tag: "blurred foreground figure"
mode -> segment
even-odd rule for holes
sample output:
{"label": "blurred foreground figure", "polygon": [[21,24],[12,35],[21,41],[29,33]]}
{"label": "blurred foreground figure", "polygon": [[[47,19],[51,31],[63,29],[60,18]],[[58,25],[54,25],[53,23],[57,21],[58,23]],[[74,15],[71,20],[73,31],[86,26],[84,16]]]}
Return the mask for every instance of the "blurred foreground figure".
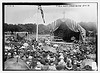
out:
{"label": "blurred foreground figure", "polygon": [[18,58],[14,58],[8,59],[5,63],[5,70],[29,70],[29,68],[27,64],[22,60],[17,57]]}
{"label": "blurred foreground figure", "polygon": [[[87,70],[88,69],[92,70],[92,71],[97,71],[97,65],[95,61],[91,59],[85,59],[82,61],[82,66],[80,66]],[[87,67],[88,66],[88,68]],[[89,67],[91,67],[89,68]],[[90,68],[91,68],[91,69]]]}

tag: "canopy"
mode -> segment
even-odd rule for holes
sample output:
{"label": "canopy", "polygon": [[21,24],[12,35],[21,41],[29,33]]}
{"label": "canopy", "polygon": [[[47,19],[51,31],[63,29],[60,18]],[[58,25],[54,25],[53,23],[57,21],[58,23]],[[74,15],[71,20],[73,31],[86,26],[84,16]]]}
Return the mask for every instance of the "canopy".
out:
{"label": "canopy", "polygon": [[17,39],[20,40],[24,39],[26,37],[27,33],[28,32],[16,32],[17,36]]}
{"label": "canopy", "polygon": [[83,41],[86,35],[86,33],[85,29],[84,29],[78,24],[72,20],[68,19],[59,19],[55,21],[54,35],[55,36],[61,37],[64,41],[71,41],[71,37],[75,37],[76,40],[79,40],[80,37]]}

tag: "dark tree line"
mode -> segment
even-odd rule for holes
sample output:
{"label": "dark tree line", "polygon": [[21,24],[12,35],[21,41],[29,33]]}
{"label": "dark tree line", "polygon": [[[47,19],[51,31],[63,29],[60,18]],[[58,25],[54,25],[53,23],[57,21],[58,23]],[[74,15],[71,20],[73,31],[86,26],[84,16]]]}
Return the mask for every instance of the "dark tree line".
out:
{"label": "dark tree line", "polygon": [[[30,33],[36,33],[36,24],[34,23],[35,24],[30,23],[24,24],[16,24],[18,25],[14,24],[9,24],[5,23],[4,26],[4,32],[10,31],[13,32],[19,32],[26,31]],[[87,22],[89,23],[83,22],[77,23],[80,25],[86,30],[86,35],[89,36],[89,31],[93,31],[91,35],[92,36],[96,35],[97,31],[97,28],[96,23],[92,22]],[[41,24],[39,24],[38,29],[39,30],[39,34],[50,34],[51,32],[52,30],[52,33],[54,29],[54,25],[52,24],[45,25]],[[56,26],[57,26],[57,25],[56,24]]]}
{"label": "dark tree line", "polygon": [[[21,32],[25,31],[31,33],[36,33],[36,24],[28,23],[30,24],[19,24],[17,25],[13,24],[9,24],[5,23],[4,26],[4,32],[10,31],[11,32]],[[48,34],[49,32],[48,26],[47,28],[44,24],[43,26],[43,24],[39,24],[39,34]]]}

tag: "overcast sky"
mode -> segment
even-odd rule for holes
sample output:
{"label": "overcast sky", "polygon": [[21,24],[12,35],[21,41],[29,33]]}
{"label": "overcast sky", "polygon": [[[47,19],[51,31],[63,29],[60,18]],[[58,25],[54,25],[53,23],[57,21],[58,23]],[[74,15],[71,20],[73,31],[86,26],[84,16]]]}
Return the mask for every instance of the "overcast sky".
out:
{"label": "overcast sky", "polygon": [[[95,3],[76,3],[78,4],[74,4],[73,3],[74,7],[71,5],[67,6],[69,5],[65,5],[58,7],[60,6],[53,5],[49,6],[49,5],[42,6],[42,7],[44,14],[44,18],[46,22],[45,24],[47,24],[51,23],[56,20],[60,18],[63,18],[64,16],[64,10],[65,12],[65,18],[68,18],[73,20],[77,22],[96,22],[97,24],[97,4]],[[36,23],[38,22],[39,24],[43,23],[43,22],[40,11],[39,10],[37,14],[37,10],[38,6],[32,5],[21,5],[9,6],[9,5],[7,6],[6,4],[5,9],[5,23],[12,24],[16,24],[23,23],[21,24],[28,23]],[[80,6],[76,7],[76,5],[81,5],[81,8]],[[84,5],[86,6],[83,6]]]}

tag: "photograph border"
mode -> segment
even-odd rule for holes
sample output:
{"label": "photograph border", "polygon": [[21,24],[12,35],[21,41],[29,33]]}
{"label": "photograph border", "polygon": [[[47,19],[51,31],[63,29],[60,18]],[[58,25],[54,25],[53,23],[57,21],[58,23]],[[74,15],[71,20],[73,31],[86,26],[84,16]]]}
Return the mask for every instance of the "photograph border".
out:
{"label": "photograph border", "polygon": [[[2,2],[2,71],[6,71],[6,70],[4,70],[4,47],[5,45],[4,45],[4,23],[5,23],[5,5],[68,5],[69,3],[97,3],[97,44],[96,45],[97,48],[96,48],[96,52],[97,52],[96,57],[97,57],[97,62],[100,62],[98,61],[98,56],[99,54],[98,53],[100,52],[98,51],[98,42],[99,40],[98,40],[98,34],[100,34],[98,33],[98,29],[99,27],[98,27],[98,2]],[[21,71],[21,70],[16,70],[16,71]],[[27,70],[22,70],[22,71],[27,71]],[[28,71],[31,71],[31,70],[28,70]],[[99,65],[99,63],[97,65]],[[99,68],[98,69],[99,69]],[[8,71],[8,70],[7,70]],[[11,70],[10,70],[11,71]],[[12,71],[13,71],[13,70]],[[15,71],[15,70],[14,70]]]}

